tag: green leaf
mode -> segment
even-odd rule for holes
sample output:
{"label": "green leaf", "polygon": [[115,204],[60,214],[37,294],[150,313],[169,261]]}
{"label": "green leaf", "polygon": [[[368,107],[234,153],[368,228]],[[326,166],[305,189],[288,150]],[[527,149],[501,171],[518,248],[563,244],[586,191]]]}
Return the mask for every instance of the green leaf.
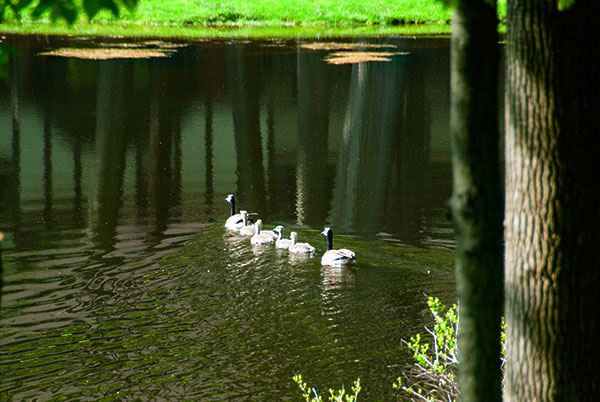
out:
{"label": "green leaf", "polygon": [[100,0],[101,9],[102,8],[107,9],[111,11],[115,17],[119,17],[120,12],[118,7],[114,1],[112,0]]}
{"label": "green leaf", "polygon": [[132,10],[137,6],[138,0],[122,0],[123,3],[127,9],[131,11]]}
{"label": "green leaf", "polygon": [[77,21],[78,11],[77,7],[72,1],[68,0],[66,1],[61,1],[54,7],[53,12],[58,9],[58,15],[57,19],[61,17],[65,19],[69,25],[72,25]]}
{"label": "green leaf", "polygon": [[561,10],[566,10],[570,8],[575,4],[575,0],[558,0],[558,9]]}
{"label": "green leaf", "polygon": [[98,0],[84,0],[83,3],[83,7],[89,19],[91,19],[99,12],[101,7],[100,5],[100,1]]}
{"label": "green leaf", "polygon": [[20,0],[16,5],[16,6],[18,9],[22,9],[26,7],[32,3],[34,1],[32,0]]}
{"label": "green leaf", "polygon": [[[117,4],[114,0],[83,0],[83,6],[86,13],[89,19],[91,19],[98,14],[101,10],[105,9],[110,11],[115,17],[119,17],[120,13],[119,8]],[[137,0],[132,0],[135,1],[137,4]]]}
{"label": "green leaf", "polygon": [[31,14],[33,19],[37,19],[41,17],[42,14],[51,8],[53,8],[57,2],[57,0],[40,0],[38,4],[35,7]]}

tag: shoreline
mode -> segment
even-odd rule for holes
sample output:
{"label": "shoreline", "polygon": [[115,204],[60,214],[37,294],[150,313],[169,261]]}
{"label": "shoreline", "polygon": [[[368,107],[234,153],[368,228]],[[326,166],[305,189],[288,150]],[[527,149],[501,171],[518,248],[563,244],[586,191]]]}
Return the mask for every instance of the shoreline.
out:
{"label": "shoreline", "polygon": [[87,23],[71,26],[55,23],[38,23],[33,24],[29,23],[7,23],[0,25],[0,35],[36,35],[82,37],[105,37],[139,39],[157,38],[210,40],[211,39],[323,39],[363,37],[414,37],[449,36],[451,32],[451,24],[431,23],[394,25],[362,25],[350,26],[306,25],[271,26],[259,25],[224,25],[201,27],[167,26],[155,25],[111,24]]}

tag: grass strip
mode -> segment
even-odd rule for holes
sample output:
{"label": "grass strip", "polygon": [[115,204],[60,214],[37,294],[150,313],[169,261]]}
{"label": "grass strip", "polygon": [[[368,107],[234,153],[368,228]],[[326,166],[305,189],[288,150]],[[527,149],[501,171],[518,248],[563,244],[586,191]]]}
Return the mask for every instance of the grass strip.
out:
{"label": "grass strip", "polygon": [[[90,21],[82,12],[73,27],[62,21],[51,22],[48,15],[44,15],[38,20],[32,20],[29,9],[22,12],[22,18],[19,22],[9,13],[5,22],[0,25],[0,34],[31,34],[132,37],[150,38],[160,37],[190,39],[241,38],[320,38],[367,36],[403,36],[442,35],[450,33],[451,9],[438,0],[378,0],[365,2],[361,0],[157,0],[139,0],[137,7],[133,12],[122,10],[119,19],[106,10],[101,12]],[[499,19],[503,18],[506,0],[500,0]]]}

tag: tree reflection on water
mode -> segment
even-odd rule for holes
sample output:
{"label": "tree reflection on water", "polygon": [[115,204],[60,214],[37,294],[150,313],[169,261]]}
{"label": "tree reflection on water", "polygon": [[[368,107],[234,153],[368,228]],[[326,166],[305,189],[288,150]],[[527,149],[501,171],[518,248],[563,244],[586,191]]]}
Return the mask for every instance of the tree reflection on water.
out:
{"label": "tree reflection on water", "polygon": [[[27,249],[39,243],[38,207],[23,208],[24,202],[41,203],[45,228],[87,228],[94,244],[106,250],[114,247],[119,225],[139,224],[149,238],[159,238],[173,222],[210,222],[227,216],[221,195],[234,192],[243,208],[260,212],[265,222],[277,221],[317,228],[329,223],[346,232],[369,236],[382,233],[404,242],[419,243],[439,235],[445,226],[441,210],[449,193],[450,177],[445,128],[447,121],[447,48],[417,47],[386,62],[334,66],[323,62],[327,52],[304,49],[291,42],[273,49],[266,43],[211,43],[181,48],[168,59],[105,60],[95,61],[36,55],[47,46],[32,38],[7,38],[7,42],[19,48],[19,56],[11,54],[5,96],[0,97],[0,107],[11,111],[12,120],[2,120],[3,132],[13,132],[0,143],[3,183],[1,220]],[[49,45],[64,46],[63,39]]]}

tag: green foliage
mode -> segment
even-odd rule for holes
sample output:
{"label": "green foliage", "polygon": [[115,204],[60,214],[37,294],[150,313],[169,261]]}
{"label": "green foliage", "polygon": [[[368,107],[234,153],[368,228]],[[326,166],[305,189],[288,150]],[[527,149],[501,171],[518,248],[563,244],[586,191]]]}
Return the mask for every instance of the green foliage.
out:
{"label": "green foliage", "polygon": [[23,11],[28,11],[34,20],[40,19],[46,14],[53,22],[62,19],[71,25],[75,23],[79,17],[80,12],[83,10],[90,20],[103,9],[110,11],[115,17],[119,17],[120,13],[120,6],[133,11],[139,0],[0,0],[0,24],[4,21],[10,11],[16,20],[21,20]]}
{"label": "green foliage", "polygon": [[[402,377],[398,377],[393,385],[394,389],[405,391],[417,400],[428,401],[453,401],[458,399],[458,391],[455,376],[458,365],[458,351],[457,342],[459,315],[458,307],[455,303],[448,309],[436,298],[428,297],[428,304],[435,321],[435,326],[433,330],[425,329],[432,336],[432,345],[425,343],[419,334],[411,338],[409,342],[404,342],[413,353],[415,363],[410,374],[405,376],[411,385],[407,386],[402,384]],[[505,360],[505,334],[506,324],[502,316],[501,327],[501,363],[503,367]]]}
{"label": "green foliage", "polygon": [[[359,393],[361,389],[360,384],[360,378],[358,378],[352,387],[352,394],[347,394],[343,386],[340,390],[336,391],[330,388],[329,391],[329,396],[327,401],[332,402],[356,402]],[[308,387],[307,383],[303,382],[302,376],[299,374],[293,377],[294,382],[296,382],[301,390],[304,398],[306,402],[323,402],[324,400],[318,394],[315,388]]]}
{"label": "green foliage", "polygon": [[[13,23],[0,28],[1,32],[27,33],[54,32],[58,26],[70,26],[65,24],[39,24],[38,21],[55,21],[63,19],[77,26],[64,34],[112,34],[118,30],[118,35],[171,36],[204,36],[206,31],[197,33],[198,28],[215,26],[248,27],[254,32],[260,27],[299,28],[314,27],[319,29],[349,27],[356,30],[359,26],[381,30],[378,35],[386,35],[390,28],[404,27],[407,31],[402,34],[413,35],[412,31],[433,34],[450,32],[448,26],[453,11],[438,0],[380,0],[376,2],[367,2],[356,0],[308,0],[301,2],[293,0],[218,0],[214,1],[162,0],[0,0],[0,22]],[[503,21],[506,16],[506,0],[498,0],[498,18]],[[130,10],[135,9],[135,13],[124,13],[123,9]],[[221,31],[221,35],[230,35],[230,31]],[[16,26],[15,21],[23,22]]]}
{"label": "green foliage", "polygon": [[[174,26],[233,25],[239,24],[280,26],[324,24],[329,26],[374,24],[381,25],[420,23],[448,23],[451,18],[451,10],[435,0],[380,0],[376,2],[366,2],[358,0],[307,0],[300,2],[293,0],[229,0],[201,1],[179,0],[83,0],[0,0],[0,9],[13,6],[19,14],[23,11],[23,17],[31,15],[32,9],[39,6],[46,10],[43,16],[49,16],[48,11],[51,4],[64,3],[76,4],[81,12],[91,18],[97,15],[96,21],[108,22],[115,19],[110,15],[117,15],[121,5],[130,10],[137,5],[135,14],[122,14],[120,24],[126,23]],[[16,6],[21,1],[28,4]],[[78,17],[77,23],[83,21]],[[6,20],[12,21],[7,15]]]}
{"label": "green foliage", "polygon": [[558,0],[558,4],[557,6],[559,10],[566,10],[570,8],[575,4],[575,0]]}
{"label": "green foliage", "polygon": [[441,400],[450,401],[456,400],[458,393],[455,377],[458,361],[457,335],[458,327],[458,308],[456,303],[446,311],[446,306],[441,303],[438,298],[428,297],[428,304],[435,321],[434,331],[425,328],[432,338],[432,346],[424,341],[419,334],[411,338],[409,342],[404,342],[413,353],[415,364],[410,375],[406,376],[411,381],[409,386],[402,385],[402,378],[398,376],[398,380],[392,385],[396,389],[405,391],[418,400],[431,401]]}

